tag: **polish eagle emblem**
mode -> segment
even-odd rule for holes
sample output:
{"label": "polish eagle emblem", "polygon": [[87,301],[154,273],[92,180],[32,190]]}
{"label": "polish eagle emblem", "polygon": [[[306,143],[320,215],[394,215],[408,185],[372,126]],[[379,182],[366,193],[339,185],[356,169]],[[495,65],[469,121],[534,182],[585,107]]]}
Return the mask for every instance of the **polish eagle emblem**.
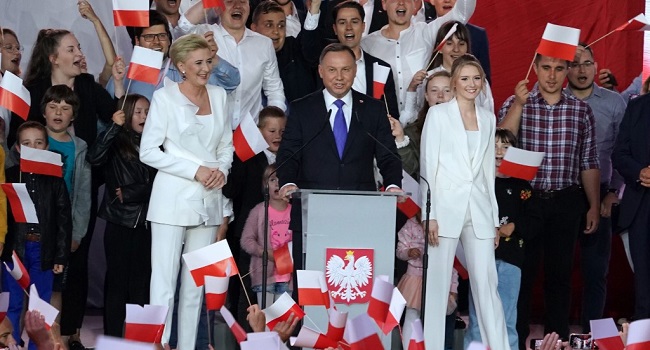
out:
{"label": "polish eagle emblem", "polygon": [[372,253],[372,249],[361,249],[365,252],[369,252],[365,255],[359,254],[360,258],[355,258],[355,250],[346,250],[344,258],[334,252],[331,253],[329,248],[327,254],[329,258],[326,264],[326,275],[327,281],[332,297],[335,301],[344,302],[348,304],[353,303],[363,303],[370,297],[369,293],[373,272]]}

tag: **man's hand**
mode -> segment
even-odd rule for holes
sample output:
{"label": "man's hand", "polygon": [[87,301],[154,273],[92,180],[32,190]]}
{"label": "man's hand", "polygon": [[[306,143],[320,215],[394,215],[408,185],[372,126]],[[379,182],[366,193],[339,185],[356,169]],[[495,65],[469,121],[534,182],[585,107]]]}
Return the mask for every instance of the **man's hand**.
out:
{"label": "man's hand", "polygon": [[608,192],[605,196],[601,203],[600,208],[600,215],[605,218],[607,218],[611,217],[611,214],[612,206],[615,205],[619,204],[619,199],[616,193]]}
{"label": "man's hand", "polygon": [[584,232],[586,234],[590,234],[594,233],[597,229],[599,224],[600,214],[599,207],[591,207],[588,211],[586,215],[586,226]]}
{"label": "man's hand", "polygon": [[437,220],[429,220],[429,229],[428,233],[429,239],[429,243],[430,245],[435,247],[439,245],[438,234],[438,227]]}
{"label": "man's hand", "polygon": [[266,325],[265,315],[257,304],[252,304],[254,305],[249,306],[247,310],[248,314],[246,319],[254,332],[264,332]]}
{"label": "man's hand", "polygon": [[497,231],[498,235],[498,236],[502,237],[506,237],[506,238],[511,236],[515,229],[515,224],[511,222],[500,226]]}
{"label": "man's hand", "polygon": [[413,77],[407,89],[407,91],[414,92],[416,91],[418,86],[422,84],[424,80],[427,76],[427,71],[425,70],[421,70],[417,72],[416,72]]}
{"label": "man's hand", "polygon": [[649,166],[642,169],[639,176],[640,184],[645,187],[650,187],[650,166]]}
{"label": "man's hand", "polygon": [[64,265],[59,264],[55,264],[53,268],[53,272],[54,274],[58,274],[62,273],[64,269]]}
{"label": "man's hand", "polygon": [[515,87],[514,93],[515,97],[514,102],[515,103],[521,106],[525,106],[529,93],[529,89],[528,91],[527,85],[530,81],[526,79],[525,80],[519,81]]}
{"label": "man's hand", "polygon": [[298,190],[298,187],[295,185],[290,185],[290,184],[281,187],[279,193],[282,198],[286,201],[289,202],[291,193],[292,193]]}
{"label": "man's hand", "polygon": [[278,332],[279,336],[283,343],[289,340],[290,336],[292,335],[295,328],[300,320],[292,312],[287,321],[278,322],[272,331]]}
{"label": "man's hand", "polygon": [[614,88],[614,87],[611,83],[610,75],[612,74],[610,70],[605,68],[604,68],[599,71],[598,79],[599,81],[599,85],[610,90]]}

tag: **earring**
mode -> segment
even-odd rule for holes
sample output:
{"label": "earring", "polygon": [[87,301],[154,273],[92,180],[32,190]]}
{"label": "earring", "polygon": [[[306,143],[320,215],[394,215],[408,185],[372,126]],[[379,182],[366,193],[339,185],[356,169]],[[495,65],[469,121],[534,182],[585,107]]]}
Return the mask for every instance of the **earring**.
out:
{"label": "earring", "polygon": [[182,73],[182,79],[185,80],[186,80],[186,75],[185,71],[180,72]]}

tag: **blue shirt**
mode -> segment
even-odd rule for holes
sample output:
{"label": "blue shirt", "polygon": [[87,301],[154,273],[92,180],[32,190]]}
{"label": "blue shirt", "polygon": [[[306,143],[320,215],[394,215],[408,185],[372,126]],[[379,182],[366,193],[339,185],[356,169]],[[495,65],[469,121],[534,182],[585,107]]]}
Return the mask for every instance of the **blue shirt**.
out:
{"label": "blue shirt", "polygon": [[73,183],[75,164],[75,148],[74,141],[72,140],[66,142],[62,142],[54,139],[48,136],[49,147],[47,148],[51,151],[60,154],[62,158],[63,166],[63,177],[70,196],[72,197],[73,191]]}

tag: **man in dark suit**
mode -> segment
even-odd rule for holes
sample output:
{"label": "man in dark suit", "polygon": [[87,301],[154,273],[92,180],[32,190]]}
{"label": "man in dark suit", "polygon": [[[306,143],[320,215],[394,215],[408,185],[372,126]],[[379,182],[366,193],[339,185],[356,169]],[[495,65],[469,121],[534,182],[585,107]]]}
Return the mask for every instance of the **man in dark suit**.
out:
{"label": "man in dark suit", "polygon": [[394,118],[399,119],[399,110],[392,71],[390,69],[390,65],[384,61],[373,56],[362,50],[360,44],[365,25],[364,20],[364,11],[362,6],[354,0],[349,0],[340,3],[332,10],[333,28],[339,42],[347,46],[354,52],[357,65],[357,72],[353,84],[353,89],[358,92],[371,96],[375,96],[373,80],[375,64],[381,65],[389,70],[384,89],[384,94],[389,113]]}
{"label": "man in dark suit", "polygon": [[[368,30],[363,33],[368,34],[381,29],[384,25],[388,24],[388,17],[386,12],[383,8],[380,0],[364,0],[358,2],[363,9],[369,6],[372,6],[372,12],[369,14],[363,11],[365,17],[369,17],[370,23],[367,29]],[[321,29],[323,37],[330,40],[330,42],[336,42],[337,36],[333,29],[335,19],[330,15],[336,6],[343,2],[349,0],[328,0],[326,3],[327,8],[325,13],[319,18],[319,28]]]}
{"label": "man in dark suit", "polygon": [[635,293],[635,305],[634,320],[650,318],[650,255],[650,202],[650,137],[650,95],[646,94],[630,101],[622,121],[612,156],[613,167],[624,177],[626,186],[620,206],[619,227],[629,229],[630,253],[634,267]]}
{"label": "man in dark suit", "polygon": [[[377,191],[373,171],[373,160],[376,159],[387,190],[393,192],[401,192],[402,168],[382,103],[351,89],[356,72],[355,56],[351,49],[342,44],[330,44],[321,53],[318,71],[325,87],[324,91],[318,91],[292,103],[291,111],[278,153],[277,161],[281,195],[285,196],[299,188],[315,189]],[[290,226],[293,231],[294,265],[297,269],[302,269],[302,235],[301,210],[298,201],[294,201]]]}

